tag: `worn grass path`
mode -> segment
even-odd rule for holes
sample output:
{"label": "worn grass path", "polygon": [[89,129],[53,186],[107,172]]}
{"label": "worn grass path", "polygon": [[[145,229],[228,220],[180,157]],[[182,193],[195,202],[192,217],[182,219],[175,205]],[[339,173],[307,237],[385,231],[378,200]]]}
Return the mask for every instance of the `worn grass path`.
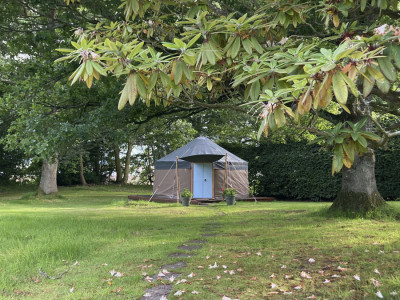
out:
{"label": "worn grass path", "polygon": [[[186,250],[177,250],[185,241],[202,238],[208,241],[201,249],[196,250],[197,256],[185,259],[187,266],[178,270],[187,281],[174,286],[170,299],[179,299],[173,294],[181,290],[183,299],[220,299],[224,296],[241,299],[301,299],[314,296],[319,299],[378,299],[377,292],[381,292],[385,299],[398,299],[394,292],[400,293],[400,222],[392,220],[335,219],[325,217],[321,210],[328,207],[328,203],[279,202],[269,203],[243,203],[230,207],[221,204],[210,207],[191,206],[187,208],[175,205],[140,202],[127,205],[126,199],[128,194],[150,193],[152,189],[137,187],[115,187],[61,188],[60,196],[35,199],[33,191],[17,189],[0,190],[0,292],[3,297],[17,298],[25,296],[37,299],[103,299],[107,298],[140,299],[147,289],[157,284],[143,280],[146,276],[157,274],[161,266],[183,260],[167,255],[178,251],[185,253]],[[53,280],[39,275],[39,267],[51,277],[63,274],[60,279]],[[222,225],[217,228],[207,228],[206,224],[217,221]],[[201,237],[205,232],[219,232],[216,236]],[[113,270],[120,273],[121,277],[110,275]],[[394,207],[400,208],[399,203],[390,203]]]}

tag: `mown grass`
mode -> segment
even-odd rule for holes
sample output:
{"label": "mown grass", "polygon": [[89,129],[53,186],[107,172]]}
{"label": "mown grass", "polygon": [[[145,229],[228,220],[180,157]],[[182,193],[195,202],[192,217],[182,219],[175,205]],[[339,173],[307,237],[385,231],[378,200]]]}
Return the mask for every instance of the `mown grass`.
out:
{"label": "mown grass", "polygon": [[[321,299],[377,299],[376,292],[380,291],[384,297],[397,299],[389,293],[396,291],[400,294],[400,242],[399,221],[392,219],[380,220],[356,218],[351,219],[327,217],[326,210],[330,203],[279,202],[269,203],[242,203],[229,207],[222,204],[207,207],[191,206],[187,208],[174,204],[160,204],[144,202],[127,203],[127,195],[152,193],[150,187],[86,187],[62,188],[58,196],[36,198],[34,190],[3,190],[0,196],[0,292],[5,297],[17,298],[27,296],[37,299],[92,299],[117,298],[138,299],[143,295],[146,289],[158,283],[149,283],[143,280],[145,273],[152,275],[158,273],[160,266],[182,260],[168,257],[169,253],[178,252],[177,247],[186,241],[201,238],[202,233],[215,230],[209,223],[221,222],[217,237],[206,237],[208,241],[195,257],[184,259],[188,266],[180,271],[188,281],[174,286],[173,294],[179,290],[185,290],[183,299],[220,299],[224,296],[242,299],[302,299],[313,295]],[[39,276],[39,267],[53,278],[68,270],[60,279],[54,280]],[[112,269],[124,273],[121,278],[112,277],[110,273]],[[399,203],[389,203],[393,209],[400,209]],[[372,284],[371,277],[379,281],[379,287]],[[311,278],[301,277],[301,272],[306,272]],[[216,261],[219,268],[209,269]],[[192,272],[196,274],[193,278],[185,277]],[[234,271],[233,276],[223,271]],[[171,294],[170,299],[180,298]],[[360,281],[354,278],[355,274],[360,277]],[[195,289],[199,295],[191,294]],[[309,262],[310,257],[314,259],[314,263]]]}

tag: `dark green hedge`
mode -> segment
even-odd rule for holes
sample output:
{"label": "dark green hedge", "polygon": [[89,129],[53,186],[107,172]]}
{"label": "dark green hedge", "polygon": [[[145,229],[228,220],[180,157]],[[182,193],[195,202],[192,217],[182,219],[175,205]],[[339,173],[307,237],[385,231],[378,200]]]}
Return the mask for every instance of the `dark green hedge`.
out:
{"label": "dark green hedge", "polygon": [[[331,154],[325,151],[320,151],[319,145],[308,145],[304,143],[292,142],[294,143],[280,144],[264,143],[258,146],[238,145],[221,145],[224,147],[249,162],[249,179],[251,188],[257,196],[274,196],[281,199],[314,200],[315,201],[330,200],[334,199],[340,188],[341,180],[341,174],[331,175]],[[389,199],[395,199],[400,197],[400,148],[392,147],[387,151],[377,150],[376,175],[378,188],[384,198]]]}

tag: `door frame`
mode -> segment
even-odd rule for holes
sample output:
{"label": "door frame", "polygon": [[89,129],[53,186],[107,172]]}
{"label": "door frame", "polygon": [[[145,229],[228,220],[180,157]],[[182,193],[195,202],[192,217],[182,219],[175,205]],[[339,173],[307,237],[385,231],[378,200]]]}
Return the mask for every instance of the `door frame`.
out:
{"label": "door frame", "polygon": [[[192,161],[191,166],[191,184],[190,189],[192,194],[193,194],[193,190],[194,168],[194,164]],[[213,162],[211,162],[212,168],[212,198],[214,198],[214,189],[215,191],[214,182],[214,167]],[[200,163],[210,163],[208,162],[197,162]]]}

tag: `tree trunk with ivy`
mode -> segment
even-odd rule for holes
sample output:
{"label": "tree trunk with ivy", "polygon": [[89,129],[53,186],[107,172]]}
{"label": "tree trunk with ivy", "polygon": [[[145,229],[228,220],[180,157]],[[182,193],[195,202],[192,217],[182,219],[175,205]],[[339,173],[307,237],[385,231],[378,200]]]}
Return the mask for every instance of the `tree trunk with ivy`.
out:
{"label": "tree trunk with ivy", "polygon": [[349,211],[359,213],[365,213],[384,205],[386,203],[380,194],[377,188],[375,176],[375,157],[373,149],[368,149],[368,152],[361,156],[356,156],[353,164],[351,168],[344,167],[342,175],[342,187],[337,197],[334,201],[330,209],[332,210]]}

